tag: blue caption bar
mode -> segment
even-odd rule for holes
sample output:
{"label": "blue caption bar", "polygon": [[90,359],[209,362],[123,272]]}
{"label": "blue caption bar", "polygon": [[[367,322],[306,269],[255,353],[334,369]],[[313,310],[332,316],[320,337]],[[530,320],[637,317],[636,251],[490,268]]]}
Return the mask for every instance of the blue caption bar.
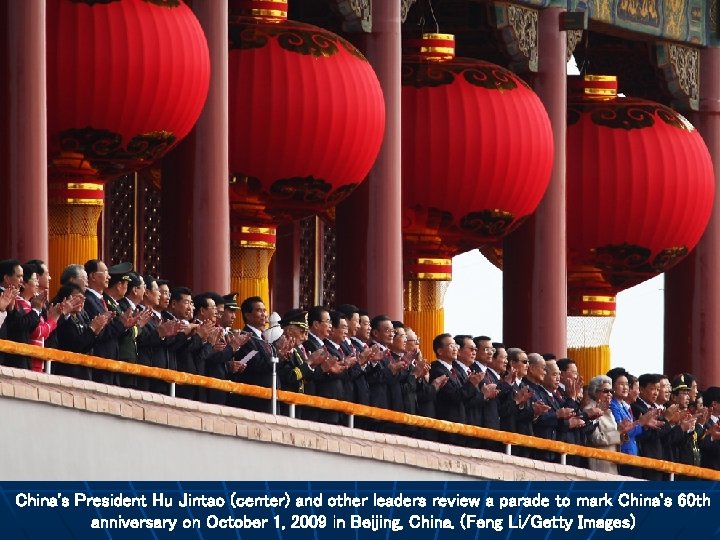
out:
{"label": "blue caption bar", "polygon": [[683,482],[652,483],[638,482],[460,482],[250,482],[246,483],[192,482],[12,482],[0,483],[0,525],[3,539],[109,539],[203,539],[272,540],[401,539],[424,540],[496,538],[541,539],[640,538],[656,534],[666,538],[676,538],[691,534],[711,538],[720,537],[717,517],[720,503],[717,483]]}

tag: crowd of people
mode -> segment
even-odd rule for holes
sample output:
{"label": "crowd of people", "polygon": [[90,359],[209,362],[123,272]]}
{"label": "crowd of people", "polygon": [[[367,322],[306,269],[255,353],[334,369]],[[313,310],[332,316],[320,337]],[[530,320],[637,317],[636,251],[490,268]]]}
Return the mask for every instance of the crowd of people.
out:
{"label": "crowd of people", "polygon": [[[0,260],[0,339],[59,349],[266,387],[272,384],[274,362],[280,389],[422,416],[720,470],[720,387],[708,387],[700,394],[695,376],[685,373],[671,378],[660,374],[632,375],[619,366],[584,383],[573,360],[509,347],[486,336],[440,334],[432,339],[433,359],[422,358],[419,336],[409,327],[384,315],[372,316],[349,303],[332,309],[321,305],[269,316],[262,298],[250,297],[238,302],[237,294],[193,293],[188,287],[171,287],[167,280],[136,274],[128,262],[109,267],[102,260],[92,259],[83,265],[71,264],[62,271],[58,293],[49,298],[51,276],[44,261]],[[53,361],[51,373],[168,394],[170,385],[161,380]],[[399,434],[504,452],[504,445],[485,439],[357,417],[355,427]],[[268,400],[191,385],[177,385],[176,397],[270,412]],[[654,480],[667,479],[661,471],[568,455],[567,464]],[[332,424],[348,422],[342,412],[299,405],[296,412],[298,418]],[[4,365],[40,371],[45,368],[42,359],[3,353],[0,360]],[[558,463],[560,456],[553,452],[516,445],[511,448],[514,455]],[[235,329],[237,316],[242,317],[243,329]]]}

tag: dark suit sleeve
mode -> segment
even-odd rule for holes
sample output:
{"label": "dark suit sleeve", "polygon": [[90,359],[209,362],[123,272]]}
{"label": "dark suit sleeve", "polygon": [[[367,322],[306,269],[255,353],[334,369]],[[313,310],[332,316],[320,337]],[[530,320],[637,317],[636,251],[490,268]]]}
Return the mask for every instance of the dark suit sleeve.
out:
{"label": "dark suit sleeve", "polygon": [[69,318],[67,319],[61,318],[58,322],[56,333],[60,350],[63,350],[80,353],[86,353],[91,350],[95,342],[95,333],[87,326],[80,328]]}

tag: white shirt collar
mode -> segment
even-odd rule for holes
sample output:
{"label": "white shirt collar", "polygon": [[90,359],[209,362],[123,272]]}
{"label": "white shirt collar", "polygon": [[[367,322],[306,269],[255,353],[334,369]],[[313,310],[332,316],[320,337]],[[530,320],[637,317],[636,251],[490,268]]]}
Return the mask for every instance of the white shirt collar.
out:
{"label": "white shirt collar", "polygon": [[93,289],[88,287],[86,290],[87,291],[88,291],[95,295],[97,298],[102,299],[104,299],[103,298],[102,294]]}
{"label": "white shirt collar", "polygon": [[448,371],[452,372],[453,368],[452,364],[440,359],[437,359],[438,363],[439,362],[448,369]]}
{"label": "white shirt collar", "polygon": [[246,326],[251,329],[251,330],[256,336],[257,337],[262,339],[262,335],[261,331],[256,328],[249,325]]}

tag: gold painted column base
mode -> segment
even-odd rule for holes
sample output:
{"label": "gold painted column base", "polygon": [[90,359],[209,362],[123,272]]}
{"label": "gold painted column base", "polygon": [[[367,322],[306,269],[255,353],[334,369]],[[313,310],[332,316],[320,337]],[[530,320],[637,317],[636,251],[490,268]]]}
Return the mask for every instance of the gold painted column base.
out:
{"label": "gold painted column base", "polygon": [[587,347],[568,348],[568,357],[574,359],[577,365],[578,371],[583,378],[586,385],[593,377],[600,375],[605,375],[611,366],[611,353],[609,345],[599,345],[601,346]]}
{"label": "gold painted column base", "polygon": [[71,264],[84,264],[88,259],[98,258],[98,241],[97,232],[99,219],[103,209],[103,184],[87,183],[66,183],[52,186],[49,194],[48,223],[49,257],[48,264],[51,275],[56,278],[53,282],[53,290],[49,293],[54,294],[60,286],[59,279],[64,268]]}
{"label": "gold painted column base", "polygon": [[[241,226],[235,228],[231,233],[231,290],[238,293],[238,303],[251,296],[259,296],[270,310],[270,296],[268,267],[275,250],[275,228],[258,228]],[[239,312],[234,325],[240,329],[243,325],[242,316]]]}
{"label": "gold painted column base", "polygon": [[438,335],[444,332],[444,312],[443,305],[445,293],[450,281],[422,280],[405,280],[404,295],[404,324],[408,327],[412,328],[420,339],[421,350],[425,360],[432,361],[435,357],[432,347],[432,340]]}

